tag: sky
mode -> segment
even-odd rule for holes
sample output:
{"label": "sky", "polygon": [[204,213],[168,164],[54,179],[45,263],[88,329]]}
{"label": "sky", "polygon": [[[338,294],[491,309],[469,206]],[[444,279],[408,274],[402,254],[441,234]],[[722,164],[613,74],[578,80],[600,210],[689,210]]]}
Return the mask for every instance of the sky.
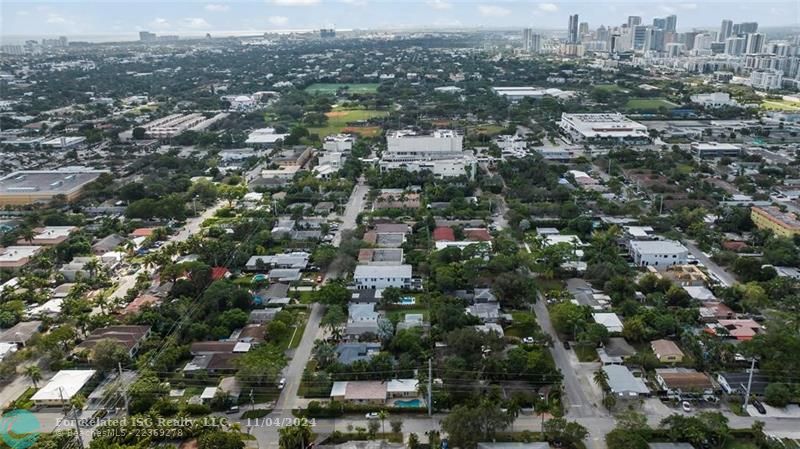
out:
{"label": "sky", "polygon": [[576,13],[593,28],[603,25],[616,25],[626,22],[627,15],[641,15],[644,23],[651,23],[653,17],[677,14],[679,31],[700,27],[716,30],[722,19],[759,22],[761,27],[800,25],[800,0],[791,1],[751,0],[740,1],[720,0],[701,0],[682,2],[643,0],[637,2],[610,0],[558,0],[542,1],[520,0],[213,0],[206,1],[190,0],[167,1],[148,0],[0,0],[0,39],[9,42],[12,36],[120,36],[131,37],[144,30],[162,34],[196,35],[315,29],[333,27],[338,29],[481,28],[489,29],[530,27],[542,29],[566,29],[569,14]]}

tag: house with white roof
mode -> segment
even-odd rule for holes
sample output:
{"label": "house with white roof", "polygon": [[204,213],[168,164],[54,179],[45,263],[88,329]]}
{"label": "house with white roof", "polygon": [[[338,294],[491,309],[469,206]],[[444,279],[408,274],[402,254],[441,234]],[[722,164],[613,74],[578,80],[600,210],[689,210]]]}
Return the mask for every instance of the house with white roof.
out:
{"label": "house with white roof", "polygon": [[403,289],[408,289],[412,288],[412,266],[408,264],[402,264],[390,265],[357,265],[354,272],[353,279],[353,283],[356,289],[384,289],[389,287],[393,287]]}
{"label": "house with white roof", "polygon": [[622,322],[616,313],[610,312],[612,313],[593,313],[592,316],[595,322],[604,326],[611,333],[619,333],[623,331],[623,324]]}
{"label": "house with white roof", "polygon": [[36,405],[43,406],[61,406],[67,404],[90,380],[95,374],[97,370],[62,370],[57,373],[46,385],[38,390],[31,398]]}

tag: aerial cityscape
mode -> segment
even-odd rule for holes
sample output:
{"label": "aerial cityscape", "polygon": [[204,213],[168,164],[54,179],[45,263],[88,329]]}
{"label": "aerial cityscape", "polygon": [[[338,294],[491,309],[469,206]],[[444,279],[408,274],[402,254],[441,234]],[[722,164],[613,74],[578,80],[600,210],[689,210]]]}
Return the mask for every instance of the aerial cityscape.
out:
{"label": "aerial cityscape", "polygon": [[0,11],[0,449],[800,449],[800,2],[604,2],[301,0],[204,2],[82,1],[2,2]]}

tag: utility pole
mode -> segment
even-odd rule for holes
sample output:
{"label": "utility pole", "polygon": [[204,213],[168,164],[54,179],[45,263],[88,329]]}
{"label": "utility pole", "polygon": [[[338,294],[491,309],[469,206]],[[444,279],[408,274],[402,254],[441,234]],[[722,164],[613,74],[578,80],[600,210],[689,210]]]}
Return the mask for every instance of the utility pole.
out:
{"label": "utility pole", "polygon": [[[84,449],[84,445],[81,434],[80,426],[78,420],[77,410],[70,404],[64,404],[68,407],[73,408],[73,418],[75,426],[78,445],[80,449]],[[64,403],[63,389],[60,386],[58,390],[59,392],[59,396],[63,405]],[[65,417],[68,415],[65,413]]]}
{"label": "utility pole", "polygon": [[121,388],[121,393],[123,397],[125,406],[126,413],[128,412],[129,408],[129,402],[128,397],[125,390],[124,389],[123,372],[121,362],[118,362],[119,379],[119,383]]}
{"label": "utility pole", "polygon": [[428,363],[428,390],[427,394],[428,398],[428,415],[432,417],[432,360],[433,359],[429,358]]}
{"label": "utility pole", "polygon": [[752,382],[755,363],[755,359],[754,356],[751,360],[751,365],[749,374],[747,387],[745,397],[743,408],[746,410],[747,407],[749,403],[749,397],[750,395]]}

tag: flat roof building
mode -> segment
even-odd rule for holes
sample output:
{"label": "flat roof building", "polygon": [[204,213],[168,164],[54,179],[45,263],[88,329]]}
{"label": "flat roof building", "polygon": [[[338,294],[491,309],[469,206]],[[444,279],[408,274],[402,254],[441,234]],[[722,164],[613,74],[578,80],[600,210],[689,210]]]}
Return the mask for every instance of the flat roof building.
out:
{"label": "flat roof building", "polygon": [[354,272],[353,279],[354,284],[357,289],[383,289],[389,287],[394,287],[404,289],[411,288],[412,280],[412,266],[407,264],[381,265],[374,265],[357,265]]}
{"label": "flat roof building", "polygon": [[684,245],[679,242],[671,240],[649,240],[645,241],[632,241],[629,243],[630,249],[630,254],[634,262],[638,266],[652,266],[660,270],[675,265],[686,265],[688,257],[688,250]]}
{"label": "flat roof building", "polygon": [[18,269],[26,265],[37,254],[43,249],[39,246],[10,246],[5,248],[0,248],[0,269],[9,269],[13,270]]}
{"label": "flat roof building", "polygon": [[800,220],[795,214],[788,212],[783,212],[778,208],[773,206],[761,207],[751,207],[751,218],[754,224],[760,229],[767,229],[771,230],[778,236],[787,237],[791,237],[796,235],[800,235]]}
{"label": "flat roof building", "polygon": [[583,142],[604,145],[613,145],[622,143],[633,144],[647,144],[651,143],[647,127],[618,113],[582,114],[576,114],[562,113],[561,120],[559,125],[563,133],[576,143]]}
{"label": "flat roof building", "polygon": [[104,170],[97,170],[77,168],[73,169],[53,170],[28,170],[14,172],[0,179],[0,206],[10,205],[15,206],[49,202],[56,196],[63,195],[67,201],[71,202],[79,198],[84,187],[95,180],[102,174],[108,172]]}
{"label": "flat roof building", "polygon": [[741,148],[737,145],[728,143],[708,142],[693,142],[691,145],[691,149],[694,154],[700,158],[734,157],[738,157],[741,153]]}
{"label": "flat roof building", "polygon": [[48,383],[34,394],[31,399],[36,405],[49,406],[58,406],[67,404],[89,381],[95,374],[96,370],[61,370]]}
{"label": "flat roof building", "polygon": [[17,243],[24,245],[47,246],[57,245],[67,240],[72,233],[78,230],[78,228],[73,226],[48,226],[46,227],[36,228],[32,240],[19,239]]}

